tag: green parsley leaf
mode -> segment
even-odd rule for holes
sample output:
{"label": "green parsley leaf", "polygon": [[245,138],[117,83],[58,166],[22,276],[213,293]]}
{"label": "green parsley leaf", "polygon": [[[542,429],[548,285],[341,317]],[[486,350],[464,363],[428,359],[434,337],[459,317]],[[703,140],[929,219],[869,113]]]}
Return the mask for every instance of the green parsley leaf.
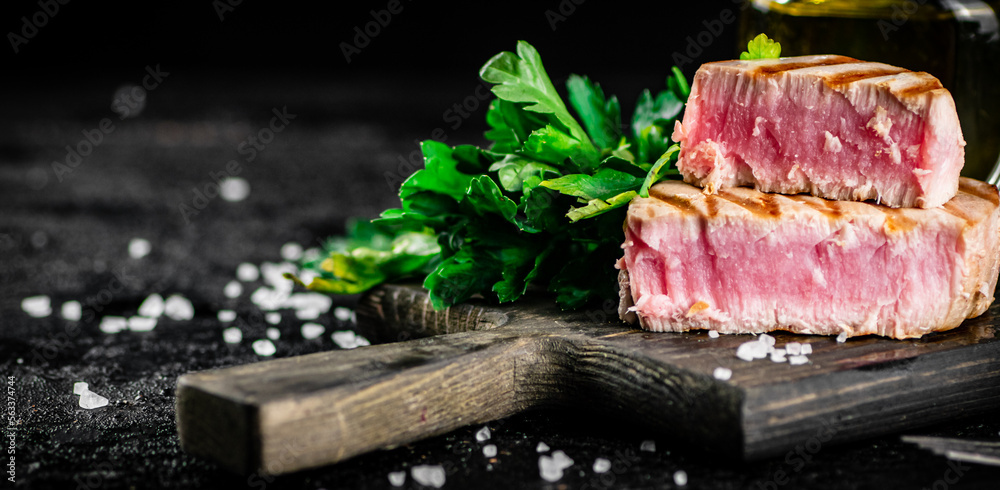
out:
{"label": "green parsley leaf", "polygon": [[766,34],[761,33],[748,43],[748,50],[740,54],[740,60],[767,59],[771,58],[775,59],[780,57],[781,45],[777,42],[768,38]]}
{"label": "green parsley leaf", "polygon": [[620,105],[616,96],[606,98],[599,84],[593,82],[585,76],[570,75],[567,84],[570,103],[579,116],[592,140],[599,148],[608,148],[614,146],[621,137],[621,128]]}

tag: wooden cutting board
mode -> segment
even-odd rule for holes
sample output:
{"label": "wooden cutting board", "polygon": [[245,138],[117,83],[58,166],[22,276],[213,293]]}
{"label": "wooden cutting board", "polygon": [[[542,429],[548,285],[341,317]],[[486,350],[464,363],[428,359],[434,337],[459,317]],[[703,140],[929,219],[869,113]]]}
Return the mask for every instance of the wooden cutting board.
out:
{"label": "wooden cutting board", "polygon": [[[438,313],[430,307],[425,292],[417,286],[388,285],[366,294],[358,311],[359,324],[372,337],[393,342],[350,350],[339,350],[185,375],[177,383],[177,421],[183,449],[210,458],[235,472],[278,474],[334,463],[371,450],[388,448],[539,407],[595,410],[610,417],[628,417],[661,434],[725,456],[755,459],[784,454],[798,446],[846,442],[1000,408],[1000,306],[950,332],[904,341],[864,337],[838,343],[832,338],[774,333],[779,348],[788,342],[811,343],[810,363],[794,366],[765,359],[747,362],[735,357],[737,346],[754,338],[748,335],[711,338],[705,333],[648,333],[617,322],[614,304],[603,310],[562,313],[547,298],[504,306],[466,303]],[[733,370],[729,380],[716,380],[712,372],[719,366]]]}

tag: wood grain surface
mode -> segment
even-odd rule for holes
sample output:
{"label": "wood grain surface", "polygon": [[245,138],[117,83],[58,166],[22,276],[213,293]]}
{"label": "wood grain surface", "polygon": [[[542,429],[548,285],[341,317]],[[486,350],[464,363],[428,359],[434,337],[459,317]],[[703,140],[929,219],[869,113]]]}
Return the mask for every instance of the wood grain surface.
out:
{"label": "wood grain surface", "polygon": [[[614,307],[573,313],[560,311],[546,298],[506,306],[466,304],[435,313],[421,287],[390,284],[366,294],[358,311],[359,325],[380,341],[410,339],[344,351],[332,351],[186,375],[177,382],[177,417],[182,446],[190,452],[212,458],[233,471],[279,474],[340,461],[377,448],[387,448],[534,408],[585,409],[610,417],[628,417],[663,435],[684,440],[693,447],[751,460],[781,454],[798,446],[855,440],[1000,407],[1000,345],[997,306],[953,331],[905,341],[860,337],[841,344],[828,337],[776,334],[778,348],[790,341],[812,344],[809,364],[793,366],[764,359],[748,363],[734,356],[738,345],[754,338],[747,335],[711,339],[704,333],[650,333],[624,326],[615,319]],[[733,370],[730,380],[716,380],[711,373],[719,366]]]}

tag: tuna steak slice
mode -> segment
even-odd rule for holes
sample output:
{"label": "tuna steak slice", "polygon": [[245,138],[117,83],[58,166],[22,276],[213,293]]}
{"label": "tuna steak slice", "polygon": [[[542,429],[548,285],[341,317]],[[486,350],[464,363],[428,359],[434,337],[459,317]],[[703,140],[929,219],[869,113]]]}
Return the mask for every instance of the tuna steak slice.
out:
{"label": "tuna steak slice", "polygon": [[788,194],[807,193],[830,199],[859,201],[873,200],[892,207],[938,207],[954,197],[964,160],[964,142],[952,96],[932,75],[878,63],[868,63],[841,56],[824,55],[777,59],[715,62],[702,65],[695,76],[682,123],[676,124],[673,138],[682,144],[677,166],[685,181],[702,187],[709,193],[722,186],[752,186],[761,191]]}
{"label": "tuna steak slice", "polygon": [[826,200],[806,195],[788,196],[769,194],[746,188],[727,188],[711,196],[683,182],[663,182],[653,187],[648,198],[636,198],[629,206],[625,228],[624,257],[617,263],[623,278],[621,316],[636,313],[643,328],[654,331],[683,331],[708,328],[725,333],[756,333],[778,330],[809,334],[879,335],[896,338],[911,338],[959,326],[964,319],[981,315],[992,302],[1000,267],[1000,197],[995,186],[962,177],[957,195],[942,207],[931,209],[894,209],[867,203]]}

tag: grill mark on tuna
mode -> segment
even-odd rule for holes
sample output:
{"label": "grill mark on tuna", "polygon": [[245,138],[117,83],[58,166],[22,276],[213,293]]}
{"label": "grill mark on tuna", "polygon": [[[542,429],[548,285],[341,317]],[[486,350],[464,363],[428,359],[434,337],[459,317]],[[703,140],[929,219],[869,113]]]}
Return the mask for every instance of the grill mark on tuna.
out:
{"label": "grill mark on tuna", "polygon": [[782,214],[780,205],[776,200],[780,198],[773,194],[762,194],[759,199],[746,199],[728,192],[725,190],[720,190],[717,194],[706,196],[706,204],[709,204],[710,212],[709,218],[716,216],[712,209],[713,205],[718,205],[712,200],[724,200],[741,207],[757,216],[775,218],[780,218]]}
{"label": "grill mark on tuna", "polygon": [[987,200],[995,206],[1000,204],[1000,197],[995,187],[988,186],[970,185],[967,182],[960,180],[959,191],[967,193],[984,200]]}
{"label": "grill mark on tuna", "polygon": [[804,62],[790,62],[778,64],[759,66],[750,75],[758,75],[762,76],[773,75],[792,70],[822,66],[826,66],[850,63],[855,63],[860,61],[852,58],[839,56],[819,60]]}
{"label": "grill mark on tuna", "polygon": [[692,200],[682,195],[673,195],[664,193],[656,187],[653,187],[650,192],[650,197],[651,197],[671,205],[684,213],[697,213],[697,209],[693,205]]}
{"label": "grill mark on tuna", "polygon": [[881,209],[886,216],[886,229],[890,232],[904,232],[913,229],[918,223],[917,221],[909,217],[902,209],[890,208]]}
{"label": "grill mark on tuna", "polygon": [[823,199],[819,199],[819,202],[802,200],[801,202],[822,213],[830,219],[835,221],[843,216],[843,212],[839,205],[838,201],[832,201]]}
{"label": "grill mark on tuna", "polygon": [[884,68],[871,68],[863,70],[850,71],[828,75],[824,75],[823,78],[830,87],[841,87],[861,80],[892,75],[908,72],[910,71],[902,68],[885,66]]}
{"label": "grill mark on tuna", "polygon": [[[931,76],[919,76],[919,83],[911,85],[894,92],[897,97],[901,98],[913,97],[933,90],[942,89],[943,87],[939,80]],[[922,73],[922,75],[927,75],[926,73]]]}

